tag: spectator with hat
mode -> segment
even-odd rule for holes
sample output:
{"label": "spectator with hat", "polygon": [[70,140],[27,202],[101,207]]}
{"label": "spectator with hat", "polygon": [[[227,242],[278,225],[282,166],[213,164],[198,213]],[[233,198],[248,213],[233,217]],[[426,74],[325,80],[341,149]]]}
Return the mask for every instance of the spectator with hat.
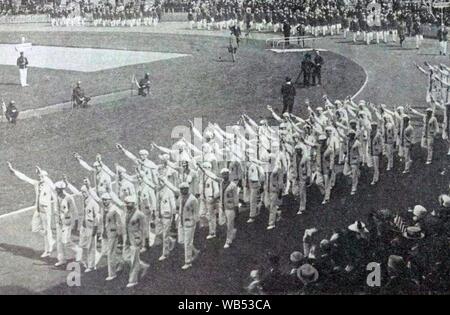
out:
{"label": "spectator with hat", "polygon": [[389,295],[396,294],[407,294],[409,295],[418,293],[418,285],[409,277],[407,265],[403,257],[396,255],[390,255],[388,259],[387,265],[388,271],[388,280],[385,285],[383,285],[381,289],[381,293]]}

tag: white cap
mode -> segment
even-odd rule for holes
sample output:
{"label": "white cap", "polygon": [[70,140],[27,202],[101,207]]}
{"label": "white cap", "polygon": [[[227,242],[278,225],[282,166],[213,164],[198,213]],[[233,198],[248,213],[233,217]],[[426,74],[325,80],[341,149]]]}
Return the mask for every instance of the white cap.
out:
{"label": "white cap", "polygon": [[366,227],[364,223],[360,221],[355,221],[353,224],[348,227],[348,228],[350,231],[362,233],[362,232],[367,233],[369,232]]}
{"label": "white cap", "polygon": [[55,188],[58,189],[65,189],[67,185],[66,184],[64,181],[59,181],[55,183]]}
{"label": "white cap", "polygon": [[206,161],[204,162],[203,163],[203,167],[206,168],[212,168],[212,166],[211,162]]}
{"label": "white cap", "polygon": [[83,192],[89,193],[89,191],[86,185],[84,185],[79,189]]}
{"label": "white cap", "polygon": [[125,203],[136,203],[136,198],[134,196],[130,195],[128,196],[126,196],[124,200]]}
{"label": "white cap", "polygon": [[143,149],[139,150],[139,154],[142,155],[149,155],[149,152],[147,151],[148,150]]}
{"label": "white cap", "polygon": [[104,193],[101,195],[101,199],[104,200],[110,200],[112,199],[110,194],[108,193]]}
{"label": "white cap", "polygon": [[180,189],[185,188],[189,188],[189,184],[186,182],[182,182],[179,186]]}
{"label": "white cap", "polygon": [[159,158],[163,161],[168,161],[170,158],[171,157],[167,154],[161,154],[163,155],[159,155]]}
{"label": "white cap", "polygon": [[230,170],[227,168],[222,168],[220,172],[220,174],[229,173],[230,173]]}
{"label": "white cap", "polygon": [[323,134],[319,135],[318,141],[319,140],[326,140],[327,138],[327,136]]}

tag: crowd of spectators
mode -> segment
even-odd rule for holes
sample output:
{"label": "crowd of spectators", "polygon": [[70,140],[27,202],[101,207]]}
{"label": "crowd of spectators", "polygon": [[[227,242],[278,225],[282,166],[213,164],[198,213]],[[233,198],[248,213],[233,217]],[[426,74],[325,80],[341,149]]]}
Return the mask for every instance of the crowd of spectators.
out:
{"label": "crowd of spectators", "polygon": [[[360,21],[365,20],[379,28],[405,21],[407,28],[410,30],[416,20],[423,24],[440,22],[439,12],[432,8],[426,3],[407,3],[397,0],[389,1],[357,0],[353,1],[345,0],[320,0],[316,1],[306,0],[276,0],[272,1],[252,0],[194,0],[189,2],[186,8],[188,19],[192,24],[197,23],[197,28],[221,28],[230,24],[239,24],[241,28],[252,29],[259,31],[281,31],[283,23],[287,22],[291,27],[293,33],[317,26],[328,26],[327,34],[332,34],[331,26],[338,25],[344,29],[349,28],[351,20],[355,17]],[[377,4],[377,10],[372,10],[372,4]]]}
{"label": "crowd of spectators", "polygon": [[52,10],[52,5],[48,5],[44,4],[31,0],[26,3],[26,4],[18,6],[14,5],[11,0],[0,0],[0,16],[23,15],[49,14]]}
{"label": "crowd of spectators", "polygon": [[292,252],[286,263],[278,255],[269,255],[268,264],[252,271],[250,275],[251,280],[247,290],[253,294],[316,294],[320,293],[339,294],[432,294],[449,292],[450,279],[449,240],[450,196],[440,195],[438,208],[430,211],[419,205],[400,215],[386,209],[375,211],[369,214],[365,222],[359,221],[354,222],[345,229],[334,231],[330,237],[319,241],[317,228],[306,229],[303,239],[303,248]]}

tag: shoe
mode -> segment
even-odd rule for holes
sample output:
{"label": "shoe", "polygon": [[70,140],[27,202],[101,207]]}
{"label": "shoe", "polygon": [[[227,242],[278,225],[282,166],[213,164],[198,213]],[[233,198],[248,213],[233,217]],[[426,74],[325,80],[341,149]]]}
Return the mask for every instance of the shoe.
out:
{"label": "shoe", "polygon": [[139,283],[135,282],[133,283],[128,283],[126,287],[127,288],[131,288],[137,285]]}
{"label": "shoe", "polygon": [[167,256],[161,255],[163,256],[160,256],[158,260],[161,261],[163,261],[167,259]]}
{"label": "shoe", "polygon": [[226,243],[224,246],[224,249],[226,249],[230,247],[230,244]]}
{"label": "shoe", "polygon": [[356,191],[351,191],[350,195],[355,195],[356,193]]}
{"label": "shoe", "polygon": [[429,165],[433,163],[430,161],[426,161],[426,163],[424,164]]}
{"label": "shoe", "polygon": [[297,215],[299,215],[303,214],[303,210],[299,210],[297,213]]}
{"label": "shoe", "polygon": [[255,220],[253,218],[249,218],[247,221],[248,224],[249,222],[249,224],[254,222]]}
{"label": "shoe", "polygon": [[275,225],[269,225],[267,228],[267,230],[271,230],[275,228]]}
{"label": "shoe", "polygon": [[65,262],[67,261],[58,261],[57,264],[56,262],[54,266],[57,267],[61,266],[67,263]]}
{"label": "shoe", "polygon": [[207,240],[215,238],[217,236],[214,234],[209,234],[206,238]]}
{"label": "shoe", "polygon": [[323,200],[322,203],[324,205],[328,203],[328,200]]}
{"label": "shoe", "polygon": [[88,273],[92,271],[92,269],[90,268],[88,268],[83,272]]}
{"label": "shoe", "polygon": [[184,264],[181,269],[184,270],[186,270],[192,267],[192,264]]}
{"label": "shoe", "polygon": [[117,276],[109,276],[104,280],[109,281],[110,281],[114,280]]}
{"label": "shoe", "polygon": [[377,182],[376,181],[372,181],[371,184],[373,186],[377,184]]}
{"label": "shoe", "polygon": [[408,174],[410,171],[409,170],[405,170],[401,173],[406,174]]}
{"label": "shoe", "polygon": [[50,257],[51,254],[49,252],[45,252],[39,257],[43,258]]}
{"label": "shoe", "polygon": [[149,265],[147,264],[141,263],[143,264],[140,277],[143,278],[145,277],[148,271],[149,267]]}
{"label": "shoe", "polygon": [[391,168],[387,168],[386,171],[391,171]]}
{"label": "shoe", "polygon": [[145,246],[141,248],[140,253],[144,253],[148,250],[147,249]]}
{"label": "shoe", "polygon": [[194,253],[193,256],[192,261],[195,261],[198,257],[200,253],[200,250],[198,250],[194,249]]}

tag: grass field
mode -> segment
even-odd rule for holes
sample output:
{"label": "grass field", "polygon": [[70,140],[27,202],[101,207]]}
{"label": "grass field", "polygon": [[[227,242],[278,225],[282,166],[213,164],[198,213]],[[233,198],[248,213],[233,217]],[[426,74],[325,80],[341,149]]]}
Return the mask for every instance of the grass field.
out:
{"label": "grass field", "polygon": [[[22,89],[15,85],[18,76],[14,67],[0,67],[5,74],[0,81],[0,92],[16,99],[22,108],[33,108],[68,100],[71,83],[81,78],[89,94],[102,94],[128,88],[130,75],[147,71],[151,72],[153,96],[146,98],[135,97],[70,114],[65,112],[19,122],[14,128],[0,123],[0,161],[12,160],[24,173],[33,174],[36,163],[48,171],[54,180],[65,171],[78,185],[85,174],[70,154],[75,150],[92,162],[97,152],[102,153],[107,164],[112,166],[117,160],[131,169],[125,158],[114,149],[114,144],[119,141],[134,152],[154,141],[166,145],[171,144],[170,135],[173,127],[197,116],[224,125],[236,121],[242,111],[257,119],[267,116],[266,105],[281,107],[279,88],[286,75],[295,77],[300,61],[300,54],[276,54],[263,50],[263,42],[249,41],[240,49],[238,63],[218,62],[218,56],[226,57],[226,40],[214,37],[125,33],[92,33],[84,29],[83,33],[52,31],[52,39],[43,32],[23,33],[35,44],[48,45],[143,50],[192,54],[188,57],[89,73],[32,69],[30,75],[32,86],[22,94]],[[349,179],[339,176],[329,205],[323,207],[315,186],[308,193],[307,212],[301,216],[295,215],[297,204],[288,199],[283,210],[283,218],[275,230],[265,231],[268,214],[265,210],[253,225],[246,224],[248,211],[239,216],[237,240],[229,250],[223,250],[224,230],[220,229],[218,239],[205,241],[206,229],[198,229],[194,242],[201,253],[193,268],[185,272],[180,269],[183,263],[183,249],[178,245],[172,257],[163,263],[156,261],[162,251],[159,246],[142,255],[142,259],[150,263],[150,269],[145,279],[133,290],[125,290],[126,272],[110,283],[105,283],[106,272],[105,267],[83,277],[81,288],[68,288],[65,283],[66,271],[52,267],[55,259],[39,259],[42,244],[29,231],[30,213],[9,217],[2,221],[0,239],[0,259],[3,268],[0,272],[0,293],[89,294],[242,294],[249,271],[265,263],[269,252],[279,254],[286,269],[289,255],[294,250],[300,250],[304,229],[317,226],[321,237],[330,236],[333,229],[345,228],[357,219],[365,220],[369,211],[386,207],[393,210],[404,210],[419,203],[430,210],[437,205],[437,195],[447,191],[449,161],[442,141],[436,141],[436,161],[430,166],[424,166],[425,153],[416,143],[412,154],[414,161],[410,176],[401,175],[401,164],[397,160],[393,173],[382,171],[379,184],[374,187],[369,185],[372,173],[368,168],[363,170],[357,195],[351,197]],[[411,67],[411,63],[442,57],[420,55],[415,52],[354,45],[350,43],[330,40],[326,46],[357,60],[369,74],[370,79],[362,94],[366,99],[391,105],[410,103],[416,105],[423,103],[423,78]],[[353,61],[331,52],[325,52],[324,86],[310,89],[299,89],[295,112],[304,116],[303,100],[308,97],[316,107],[325,93],[332,98],[342,98],[358,91],[365,79],[365,71]],[[0,214],[32,204],[34,194],[31,188],[11,176],[3,162],[0,166]],[[0,43],[17,42],[18,32],[0,32]]]}
{"label": "grass field", "polygon": [[[57,180],[64,172],[77,184],[87,173],[80,168],[71,155],[77,151],[89,161],[94,159],[97,153],[101,153],[109,166],[118,161],[128,167],[132,165],[115,149],[115,143],[119,142],[134,152],[143,147],[149,148],[151,141],[164,145],[170,145],[172,128],[196,117],[203,117],[205,121],[213,121],[223,125],[234,123],[243,111],[256,119],[267,116],[266,104],[270,104],[275,108],[281,107],[280,87],[286,75],[296,77],[301,59],[301,54],[277,54],[264,50],[261,42],[247,41],[239,51],[237,64],[230,62],[226,48],[227,42],[223,38],[125,33],[110,34],[86,33],[52,33],[52,38],[43,33],[31,33],[24,36],[36,45],[105,48],[190,54],[191,56],[89,73],[31,68],[29,74],[31,87],[23,89],[17,83],[17,68],[10,66],[0,66],[3,75],[0,81],[0,93],[6,100],[15,99],[20,109],[41,107],[69,100],[72,84],[78,80],[82,81],[88,95],[98,95],[130,88],[130,79],[133,74],[141,75],[145,72],[150,72],[152,84],[152,95],[146,98],[132,97],[86,110],[53,114],[41,118],[19,121],[16,127],[0,124],[1,139],[0,156],[0,181],[3,187],[0,193],[0,214],[33,204],[33,189],[11,176],[4,162],[9,160],[20,170],[32,176],[36,164],[47,170],[53,180]],[[296,114],[305,115],[305,109],[302,104],[307,96],[316,105],[322,103],[322,95],[327,94],[333,99],[353,95],[361,86],[365,78],[363,69],[350,60],[331,52],[325,52],[324,83],[322,87],[299,89],[295,110]],[[15,41],[16,34],[0,33],[0,43],[11,43]]]}

